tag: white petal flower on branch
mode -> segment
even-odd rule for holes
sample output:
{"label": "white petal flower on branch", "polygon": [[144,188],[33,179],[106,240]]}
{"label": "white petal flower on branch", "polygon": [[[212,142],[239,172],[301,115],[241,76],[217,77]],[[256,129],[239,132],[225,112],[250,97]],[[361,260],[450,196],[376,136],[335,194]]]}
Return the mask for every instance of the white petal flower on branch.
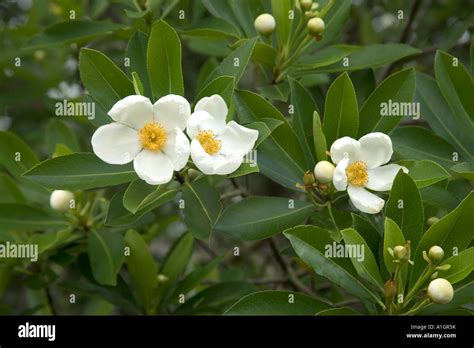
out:
{"label": "white petal flower on branch", "polygon": [[189,158],[190,150],[189,141],[183,132],[191,112],[190,106],[186,99],[177,95],[170,94],[161,98],[153,105],[147,97],[136,95],[127,96],[115,103],[108,114],[115,122],[99,127],[93,135],[91,140],[94,153],[102,160],[107,163],[121,165],[133,161],[134,168],[138,176],[149,184],[154,185],[164,184],[172,180],[174,171],[179,171],[185,166]]}
{"label": "white petal flower on branch", "polygon": [[367,190],[380,191],[387,191],[391,189],[395,178],[400,169],[408,174],[408,169],[402,166],[395,164],[387,164],[390,160],[393,153],[392,143],[390,138],[385,134],[378,132],[367,134],[358,140],[348,137],[344,137],[337,140],[331,145],[330,154],[333,162],[337,165],[333,177],[333,183],[336,189],[340,191],[347,191],[350,199],[354,206],[359,210],[366,213],[373,214],[379,213],[383,208],[385,201],[376,195]]}
{"label": "white petal flower on branch", "polygon": [[245,155],[252,150],[258,137],[258,131],[244,127],[232,121],[226,124],[226,118],[228,111],[227,105],[221,96],[217,95],[209,97],[205,97],[198,101],[195,107],[194,112],[190,117],[187,123],[186,131],[191,140],[191,157],[197,168],[205,174],[210,175],[227,175],[237,170],[242,163]]}

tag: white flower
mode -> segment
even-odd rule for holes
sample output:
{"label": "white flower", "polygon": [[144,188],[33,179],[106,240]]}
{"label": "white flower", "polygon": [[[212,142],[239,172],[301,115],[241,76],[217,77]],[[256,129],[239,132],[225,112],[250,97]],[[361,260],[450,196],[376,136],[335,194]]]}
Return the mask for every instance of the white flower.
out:
{"label": "white flower", "polygon": [[200,99],[195,107],[194,112],[190,117],[187,123],[186,131],[191,139],[191,158],[199,170],[208,175],[226,175],[231,173],[238,169],[242,162],[244,157],[253,147],[258,136],[258,131],[241,126],[233,121],[226,124],[226,118],[228,110],[226,103],[219,94]]}
{"label": "white flower", "polygon": [[54,210],[64,212],[70,209],[72,201],[74,200],[74,195],[72,192],[63,190],[57,190],[53,191],[50,197],[50,205]]}
{"label": "white flower", "polygon": [[95,131],[92,138],[93,151],[102,160],[110,164],[125,164],[133,161],[134,168],[138,176],[149,184],[154,185],[167,183],[172,179],[174,171],[181,170],[186,164],[189,158],[190,148],[189,141],[183,132],[191,111],[190,106],[186,99],[180,96],[171,94],[160,98],[153,106],[148,98],[138,95],[128,96],[114,104],[108,114],[115,122],[102,126]]}
{"label": "white flower", "polygon": [[272,34],[276,26],[276,22],[274,17],[271,14],[265,13],[260,15],[255,19],[254,25],[257,31],[262,34],[266,36]]}
{"label": "white flower", "polygon": [[330,150],[330,154],[333,161],[337,165],[333,177],[333,183],[336,189],[340,191],[347,190],[350,199],[356,208],[363,212],[371,214],[375,214],[381,211],[384,205],[384,200],[365,189],[367,188],[376,191],[386,191],[391,189],[394,179],[401,168],[406,174],[409,169],[395,164],[382,165],[387,163],[390,159],[393,153],[392,144],[391,139],[385,134],[377,132],[365,135],[358,141],[349,137],[344,137],[337,140],[333,143]]}
{"label": "white flower", "polygon": [[444,304],[448,303],[452,300],[454,295],[454,291],[451,283],[447,280],[442,278],[438,278],[430,282],[427,292],[429,298],[434,302],[440,304]]}

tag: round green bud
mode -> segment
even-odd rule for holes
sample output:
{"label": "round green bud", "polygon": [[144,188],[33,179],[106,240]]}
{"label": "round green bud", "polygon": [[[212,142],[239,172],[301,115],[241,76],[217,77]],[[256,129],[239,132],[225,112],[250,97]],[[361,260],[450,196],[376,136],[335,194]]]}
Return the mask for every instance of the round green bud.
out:
{"label": "round green bud", "polygon": [[433,225],[439,221],[439,218],[434,216],[431,217],[427,219],[427,224],[428,226],[432,226]]}
{"label": "round green bud", "polygon": [[431,261],[436,264],[442,260],[444,256],[444,251],[441,247],[434,245],[436,246],[433,246],[429,249],[428,256]]}
{"label": "round green bud", "polygon": [[325,24],[323,20],[321,18],[315,17],[317,18],[312,18],[308,21],[307,26],[309,33],[312,36],[318,36],[323,32],[325,28]]}
{"label": "round green bud", "polygon": [[313,2],[312,0],[300,0],[300,6],[303,11],[308,11],[312,8]]}

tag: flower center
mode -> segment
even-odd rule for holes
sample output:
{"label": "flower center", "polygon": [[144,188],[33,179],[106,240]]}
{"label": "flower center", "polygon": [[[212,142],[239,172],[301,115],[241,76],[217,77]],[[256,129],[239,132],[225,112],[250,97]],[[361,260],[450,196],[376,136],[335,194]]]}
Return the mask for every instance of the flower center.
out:
{"label": "flower center", "polygon": [[155,151],[159,151],[163,148],[166,143],[167,135],[164,128],[161,124],[157,123],[147,123],[140,129],[139,134],[141,143],[144,148],[150,150]]}
{"label": "flower center", "polygon": [[208,153],[209,155],[213,155],[217,153],[221,148],[221,144],[222,144],[221,140],[217,140],[214,135],[213,131],[207,130],[205,131],[200,131],[196,137],[196,138],[199,142],[207,154]]}
{"label": "flower center", "polygon": [[363,187],[368,181],[368,176],[367,165],[362,161],[356,161],[356,162],[349,164],[346,169],[346,173],[348,181],[351,185],[359,187]]}

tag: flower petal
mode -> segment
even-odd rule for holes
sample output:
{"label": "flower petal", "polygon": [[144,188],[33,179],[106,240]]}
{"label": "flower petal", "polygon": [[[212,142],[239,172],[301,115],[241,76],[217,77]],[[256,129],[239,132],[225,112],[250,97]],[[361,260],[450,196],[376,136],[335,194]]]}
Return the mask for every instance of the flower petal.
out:
{"label": "flower petal", "polygon": [[239,168],[243,160],[243,156],[237,156],[234,154],[225,155],[221,153],[212,156],[206,153],[197,139],[194,139],[191,143],[191,157],[193,162],[200,171],[207,175],[226,175],[232,173]]}
{"label": "flower petal", "polygon": [[99,127],[94,133],[91,140],[93,151],[102,161],[111,164],[125,164],[131,162],[141,150],[141,144],[139,138],[138,131],[122,124],[115,122]]}
{"label": "flower petal", "polygon": [[379,213],[382,209],[385,203],[385,201],[379,197],[361,187],[357,187],[349,185],[347,189],[348,194],[351,201],[356,208],[361,211],[370,214],[375,214]]}
{"label": "flower petal", "polygon": [[347,136],[336,140],[332,145],[330,151],[331,158],[334,164],[338,164],[343,158],[347,157],[352,161],[350,162],[357,160],[358,153],[360,149],[360,143],[356,140]]}
{"label": "flower petal", "polygon": [[143,96],[137,95],[131,95],[122,99],[115,103],[108,113],[109,116],[115,121],[121,123],[137,130],[143,127],[145,123],[153,122],[153,108],[149,99]]}
{"label": "flower petal", "polygon": [[377,191],[386,191],[391,189],[395,178],[401,168],[405,173],[408,173],[408,169],[402,166],[395,164],[390,164],[384,166],[373,168],[368,170],[368,181],[366,187],[372,190]]}
{"label": "flower petal", "polygon": [[172,161],[175,171],[181,170],[186,164],[189,158],[190,152],[190,146],[189,141],[185,134],[177,126],[174,131],[167,134],[168,139],[164,148],[163,151],[169,158]]}
{"label": "flower petal", "polygon": [[183,97],[178,95],[171,94],[163,97],[157,100],[153,106],[155,113],[155,121],[163,125],[167,131],[173,131],[177,126],[180,130],[184,130],[189,117],[191,113],[191,109],[190,105],[187,100]]}
{"label": "flower petal", "polygon": [[391,157],[393,153],[392,143],[390,137],[383,133],[378,132],[374,132],[366,135],[359,139],[360,145],[361,146],[358,159],[364,161],[369,169],[377,167],[389,162]]}
{"label": "flower petal", "polygon": [[237,156],[243,156],[247,154],[253,148],[258,137],[259,132],[256,130],[244,127],[240,125],[233,121],[230,121],[227,125],[224,131],[221,133],[219,138],[222,142],[221,153],[228,155],[229,154],[234,154]]}
{"label": "flower petal", "polygon": [[333,182],[334,186],[338,191],[342,191],[346,190],[348,183],[348,181],[346,173],[346,169],[349,164],[349,158],[345,158],[340,161],[339,162],[336,167],[333,174]]}
{"label": "flower petal", "polygon": [[151,151],[145,149],[136,156],[133,163],[135,171],[140,178],[151,185],[158,185],[168,183],[172,179],[174,171],[173,162],[162,152]]}
{"label": "flower petal", "polygon": [[199,100],[195,106],[194,111],[206,111],[211,114],[213,118],[218,119],[224,122],[226,121],[226,117],[228,112],[227,106],[224,100],[221,96],[216,94],[209,97],[205,97]]}
{"label": "flower petal", "polygon": [[214,157],[206,153],[197,139],[193,139],[191,142],[191,157],[193,162],[200,171],[207,175],[214,175],[214,161],[215,161]]}
{"label": "flower petal", "polygon": [[212,115],[205,111],[196,111],[189,117],[186,128],[187,133],[191,139],[195,138],[200,131],[204,131],[209,130],[214,132],[214,135],[218,135],[225,129],[226,125],[224,121],[220,119],[216,119],[212,117]]}

